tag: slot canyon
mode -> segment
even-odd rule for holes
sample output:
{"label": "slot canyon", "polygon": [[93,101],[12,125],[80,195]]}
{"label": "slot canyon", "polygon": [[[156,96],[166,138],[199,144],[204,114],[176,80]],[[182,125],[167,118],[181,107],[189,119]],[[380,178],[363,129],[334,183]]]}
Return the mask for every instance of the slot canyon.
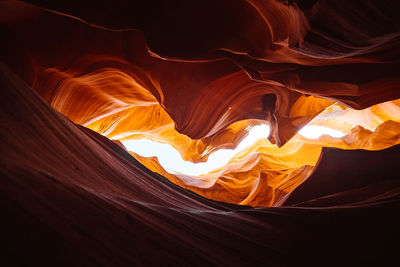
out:
{"label": "slot canyon", "polygon": [[3,247],[1,254],[1,266],[397,266],[400,240],[400,0],[151,0],[141,1],[113,0],[50,1],[42,0],[1,0],[0,5],[0,81],[1,87],[0,206],[2,211],[0,231]]}

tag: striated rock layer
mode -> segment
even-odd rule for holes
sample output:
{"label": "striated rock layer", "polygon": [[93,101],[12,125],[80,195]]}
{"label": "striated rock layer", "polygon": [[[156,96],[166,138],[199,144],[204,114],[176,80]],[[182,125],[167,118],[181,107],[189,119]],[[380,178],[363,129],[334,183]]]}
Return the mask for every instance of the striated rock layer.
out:
{"label": "striated rock layer", "polygon": [[396,214],[400,206],[400,188],[398,158],[400,146],[378,151],[324,149],[316,171],[286,200],[285,208],[256,208],[226,204],[209,200],[175,185],[163,177],[148,170],[114,142],[88,129],[75,124],[53,109],[15,75],[2,65],[0,79],[0,116],[1,158],[0,203],[3,214],[0,230],[6,246],[1,260],[9,265],[116,265],[120,266],[161,264],[178,265],[239,265],[250,264],[279,266],[350,264],[360,265],[389,263],[397,258],[397,243],[399,236],[399,218]]}

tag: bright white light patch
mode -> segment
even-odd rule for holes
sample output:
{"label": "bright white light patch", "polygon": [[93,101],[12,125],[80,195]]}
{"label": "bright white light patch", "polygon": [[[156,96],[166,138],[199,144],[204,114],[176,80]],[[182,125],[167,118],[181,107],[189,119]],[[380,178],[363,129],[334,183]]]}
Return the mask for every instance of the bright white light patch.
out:
{"label": "bright white light patch", "polygon": [[343,137],[345,134],[340,131],[324,127],[320,126],[313,126],[309,125],[311,126],[306,126],[301,129],[298,133],[304,137],[305,137],[309,139],[316,139],[323,135],[328,135],[332,137],[339,138]]}
{"label": "bright white light patch", "polygon": [[[207,161],[200,163],[194,163],[183,160],[177,150],[168,144],[160,143],[146,139],[124,141],[123,144],[128,150],[145,157],[152,157],[156,156],[162,167],[170,173],[179,173],[194,176],[206,174],[214,170],[225,166],[236,154],[255,143],[258,140],[269,137],[270,131],[270,127],[264,124],[255,126],[250,129],[247,137],[243,139],[241,143],[234,149],[220,149],[210,154]],[[324,127],[318,126],[306,126],[299,131],[299,134],[309,139],[315,139],[324,134],[339,138],[345,135],[342,132]]]}
{"label": "bright white light patch", "polygon": [[247,137],[243,139],[241,143],[234,149],[220,149],[210,154],[206,162],[198,163],[194,163],[183,160],[177,150],[168,144],[164,144],[153,141],[147,139],[131,140],[123,142],[123,144],[128,150],[136,153],[144,157],[151,157],[156,156],[159,162],[164,169],[171,173],[180,173],[188,175],[196,176],[208,173],[218,168],[225,166],[232,158],[237,153],[250,146],[255,142],[260,139],[269,137],[270,127],[267,125],[257,125],[250,129]]}

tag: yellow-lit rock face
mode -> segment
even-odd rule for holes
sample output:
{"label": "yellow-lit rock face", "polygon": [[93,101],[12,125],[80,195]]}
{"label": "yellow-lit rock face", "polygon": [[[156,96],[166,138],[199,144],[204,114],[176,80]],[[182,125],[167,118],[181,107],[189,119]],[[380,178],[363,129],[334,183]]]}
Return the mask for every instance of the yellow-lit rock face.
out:
{"label": "yellow-lit rock face", "polygon": [[[267,139],[260,140],[236,155],[227,165],[210,173],[196,177],[188,177],[188,175],[168,173],[159,163],[156,157],[146,158],[134,153],[130,153],[151,170],[161,174],[178,185],[196,192],[206,197],[225,202],[256,206],[271,206],[278,205],[287,195],[310,175],[320,156],[322,147],[335,147],[345,149],[355,149],[378,150],[387,148],[396,144],[400,143],[400,100],[379,104],[363,110],[356,110],[337,104],[332,104],[311,121],[309,125],[325,127],[343,132],[346,136],[339,138],[335,138],[328,135],[323,135],[316,139],[310,139],[298,134],[281,147],[270,143]],[[211,138],[193,140],[175,130],[173,121],[159,105],[141,107],[134,107],[91,123],[88,127],[111,138],[122,141],[145,138],[164,143],[168,143],[179,151],[183,159],[194,162],[205,161],[210,153],[221,148],[232,148],[240,142],[246,135],[249,126],[264,123],[260,120],[252,120],[240,121],[231,125]],[[312,97],[302,99],[317,107],[326,105],[327,100]],[[307,109],[302,110],[303,106],[299,104],[292,107],[290,112],[300,117],[307,113]],[[197,186],[193,185],[193,179],[198,181]]]}

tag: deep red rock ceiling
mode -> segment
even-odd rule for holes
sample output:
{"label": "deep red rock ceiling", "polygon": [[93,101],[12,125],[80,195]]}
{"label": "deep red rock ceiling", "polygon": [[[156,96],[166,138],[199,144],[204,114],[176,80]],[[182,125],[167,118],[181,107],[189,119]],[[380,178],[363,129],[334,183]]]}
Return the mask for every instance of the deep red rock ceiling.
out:
{"label": "deep red rock ceiling", "polygon": [[[1,231],[8,245],[5,259],[15,265],[22,264],[102,265],[163,264],[180,265],[222,265],[269,264],[273,266],[342,264],[365,265],[392,261],[398,248],[399,172],[398,168],[400,133],[400,4],[396,1],[140,1],[116,0],[111,3],[104,1],[0,1],[1,119],[1,206],[4,213]],[[185,159],[195,162],[205,161],[211,151],[221,148],[233,148],[245,137],[247,127],[262,122],[271,125],[270,138],[253,145],[223,168],[200,178],[213,186],[192,186],[164,170],[154,158],[132,157],[116,144],[98,133],[120,141],[145,137],[166,142],[176,147]],[[321,112],[323,119],[313,122],[345,130],[349,133],[339,140],[325,136],[313,141],[294,135]],[[228,203],[256,206],[236,206]]]}

